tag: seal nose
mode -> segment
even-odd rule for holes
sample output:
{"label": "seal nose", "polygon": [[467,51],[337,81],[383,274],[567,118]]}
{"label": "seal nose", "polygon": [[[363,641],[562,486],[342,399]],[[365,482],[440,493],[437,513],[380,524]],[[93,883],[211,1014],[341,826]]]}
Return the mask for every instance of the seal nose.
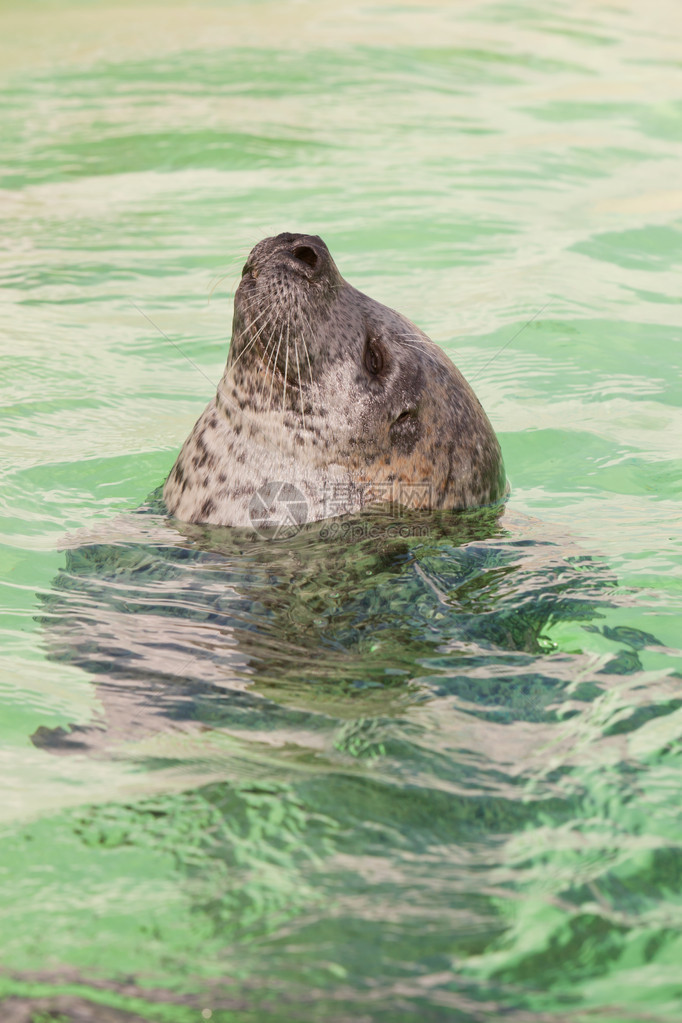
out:
{"label": "seal nose", "polygon": [[331,258],[324,242],[318,236],[301,234],[282,234],[273,240],[275,248],[274,256],[287,262],[291,268],[309,280],[324,273],[331,267]]}
{"label": "seal nose", "polygon": [[319,237],[306,235],[289,235],[281,237],[285,243],[283,247],[284,252],[291,262],[292,268],[296,270],[309,279],[324,272],[325,267],[329,267],[331,261],[325,244]]}
{"label": "seal nose", "polygon": [[318,264],[319,258],[317,252],[310,245],[302,244],[300,245],[294,245],[292,252],[294,257],[314,270]]}
{"label": "seal nose", "polygon": [[276,236],[265,239],[256,245],[249,256],[242,272],[243,277],[251,276],[255,279],[266,268],[274,269],[286,266],[307,280],[311,280],[334,273],[335,268],[327,247],[322,239],[317,236],[301,234],[283,233]]}

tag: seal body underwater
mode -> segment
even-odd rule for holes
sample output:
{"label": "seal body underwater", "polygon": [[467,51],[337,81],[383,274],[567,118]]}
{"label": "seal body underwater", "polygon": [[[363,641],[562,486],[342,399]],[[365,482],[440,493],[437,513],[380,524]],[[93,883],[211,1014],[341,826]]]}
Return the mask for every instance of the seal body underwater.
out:
{"label": "seal body underwater", "polygon": [[506,483],[501,451],[490,422],[469,384],[442,350],[404,316],[361,293],[342,278],[324,242],[317,236],[285,233],[259,242],[248,257],[235,297],[233,331],[226,368],[215,395],[187,439],[164,486],[163,497],[168,511],[180,521],[242,527],[252,525],[254,496],[279,480],[301,499],[307,521],[355,512],[376,501],[395,501],[424,509],[466,509],[500,502],[505,493]]}

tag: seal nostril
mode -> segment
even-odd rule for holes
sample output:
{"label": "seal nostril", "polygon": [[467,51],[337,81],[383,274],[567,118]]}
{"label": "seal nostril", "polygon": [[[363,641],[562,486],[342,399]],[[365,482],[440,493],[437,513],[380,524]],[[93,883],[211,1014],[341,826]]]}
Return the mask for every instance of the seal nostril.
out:
{"label": "seal nostril", "polygon": [[317,254],[312,247],[304,245],[298,245],[293,250],[293,255],[299,260],[314,269],[316,267],[318,260]]}

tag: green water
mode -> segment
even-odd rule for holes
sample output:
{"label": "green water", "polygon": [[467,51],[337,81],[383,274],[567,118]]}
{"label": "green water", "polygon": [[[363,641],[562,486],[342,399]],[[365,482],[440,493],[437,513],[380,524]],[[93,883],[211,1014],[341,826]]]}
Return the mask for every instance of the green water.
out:
{"label": "green water", "polygon": [[[682,674],[682,65],[676,7],[662,0],[582,3],[392,2],[32,3],[0,10],[1,602],[0,994],[3,1019],[231,1021],[678,1021],[682,1016]],[[229,340],[232,296],[247,252],[263,236],[285,230],[320,233],[349,281],[414,320],[446,349],[475,387],[501,440],[511,484],[511,538],[489,524],[420,544],[331,546],[305,535],[276,553],[197,533],[111,547],[118,515],[138,507],[163,478],[221,375]],[[65,555],[64,537],[81,529],[104,546]]]}

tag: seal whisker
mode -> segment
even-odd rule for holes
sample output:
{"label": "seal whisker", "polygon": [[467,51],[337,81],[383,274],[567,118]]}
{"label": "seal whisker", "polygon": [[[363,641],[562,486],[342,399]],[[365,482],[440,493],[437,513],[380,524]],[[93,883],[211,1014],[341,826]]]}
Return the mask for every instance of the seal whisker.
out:
{"label": "seal whisker", "polygon": [[277,300],[273,299],[266,307],[254,315],[252,317],[248,322],[244,324],[243,333],[249,333],[261,319],[264,320],[264,325],[267,324],[269,315],[277,305]]}
{"label": "seal whisker", "polygon": [[233,271],[228,271],[223,274],[217,277],[210,287],[207,298],[207,306],[210,302],[216,289],[229,277],[231,276]]}
{"label": "seal whisker", "polygon": [[274,379],[274,370],[276,366],[284,330],[284,324],[281,325],[278,343],[273,365],[273,373],[271,382],[268,406],[268,413],[270,413],[273,393]]}
{"label": "seal whisker", "polygon": [[548,300],[529,320],[525,322],[505,344],[478,370],[472,379],[474,382],[486,368],[499,357],[499,356],[520,334],[524,330],[549,306],[551,300]]}
{"label": "seal whisker", "polygon": [[241,358],[253,348],[259,339],[260,330],[242,350],[239,354],[230,364],[228,368],[231,375],[234,371]]}
{"label": "seal whisker", "polygon": [[267,361],[265,368],[264,380],[267,381],[268,376],[272,376],[272,382],[274,380],[275,367],[273,363],[271,369],[271,365],[275,351],[275,338],[274,335],[269,339],[266,349]]}
{"label": "seal whisker", "polygon": [[225,272],[217,276],[212,282],[208,293],[207,304],[210,304],[211,299],[216,289],[228,278],[232,278],[239,273],[239,266],[240,260],[237,258],[231,262]]}
{"label": "seal whisker", "polygon": [[294,333],[294,342],[299,391],[299,395],[301,407],[301,412],[304,435],[306,435],[306,429],[305,414],[303,392],[303,386],[301,376],[298,348],[296,333]]}
{"label": "seal whisker", "polygon": [[[273,361],[273,357],[275,353],[275,336],[273,332],[266,348],[266,353],[268,356],[265,373],[265,380],[267,381],[268,375],[271,375],[271,382],[270,401],[272,394],[272,387],[274,383],[275,369],[275,364]],[[268,404],[268,412],[270,406]],[[272,369],[270,368],[272,362]]]}
{"label": "seal whisker", "polygon": [[[414,488],[419,488],[419,507],[459,510],[502,502],[507,490],[500,448],[490,423],[469,384],[443,350],[401,314],[371,299],[344,281],[323,241],[317,236],[285,233],[263,240],[251,252],[235,295],[233,339],[221,384],[183,446],[163,489],[168,512],[184,521],[248,527],[264,506],[252,503],[267,481],[284,480],[289,491],[299,495],[308,520],[360,511],[370,492],[379,500],[416,506]],[[329,487],[335,495],[330,511]]]}
{"label": "seal whisker", "polygon": [[267,325],[269,315],[277,305],[276,299],[273,299],[265,308],[253,316],[249,322],[244,325],[244,332],[249,333],[262,318],[264,322],[262,326]]}
{"label": "seal whisker", "polygon": [[220,395],[226,407],[230,406],[240,414],[246,415],[246,419],[252,419],[255,423],[256,419],[243,412],[238,403],[227,395],[221,386],[222,380],[216,385],[200,366],[189,357],[148,315],[133,302],[132,302],[133,307],[184,357],[184,359],[206,379],[209,384],[216,387],[216,395]]}
{"label": "seal whisker", "polygon": [[[271,320],[265,319],[263,323],[257,332],[234,360],[230,364],[230,370],[231,372],[240,360],[255,344],[266,327],[271,324]],[[272,311],[276,304],[274,301],[267,309],[252,320],[245,328],[245,333],[250,332],[262,315],[266,315]]]}
{"label": "seal whisker", "polygon": [[245,329],[250,330],[252,326],[256,324],[261,318],[268,315],[277,304],[277,299],[275,297],[267,307],[253,316],[250,322]]}
{"label": "seal whisker", "polygon": [[423,349],[425,343],[424,338],[418,335],[405,333],[403,334],[397,335],[402,345],[413,348],[415,350],[421,348]]}
{"label": "seal whisker", "polygon": [[[308,345],[305,336],[305,332],[301,331],[301,336],[307,361],[311,388],[311,404],[313,400],[314,384],[314,380]],[[301,318],[304,320],[310,331],[311,339],[314,335],[313,329],[307,316],[302,312]]]}
{"label": "seal whisker", "polygon": [[286,392],[288,373],[289,344],[290,320],[288,316],[287,321],[287,327],[285,353],[285,365],[283,383],[282,410],[281,421],[280,444],[280,452],[282,463],[284,458],[283,448],[284,438],[284,423],[286,407]]}
{"label": "seal whisker", "polygon": [[[317,413],[316,406],[317,395],[312,367],[308,346],[304,329],[301,332],[301,338],[306,358],[310,383],[309,396],[310,404],[313,416],[315,417]],[[307,326],[310,331],[311,341],[314,337],[314,331],[306,314],[300,309],[302,324]],[[309,436],[308,440],[309,444],[311,440]]]}

